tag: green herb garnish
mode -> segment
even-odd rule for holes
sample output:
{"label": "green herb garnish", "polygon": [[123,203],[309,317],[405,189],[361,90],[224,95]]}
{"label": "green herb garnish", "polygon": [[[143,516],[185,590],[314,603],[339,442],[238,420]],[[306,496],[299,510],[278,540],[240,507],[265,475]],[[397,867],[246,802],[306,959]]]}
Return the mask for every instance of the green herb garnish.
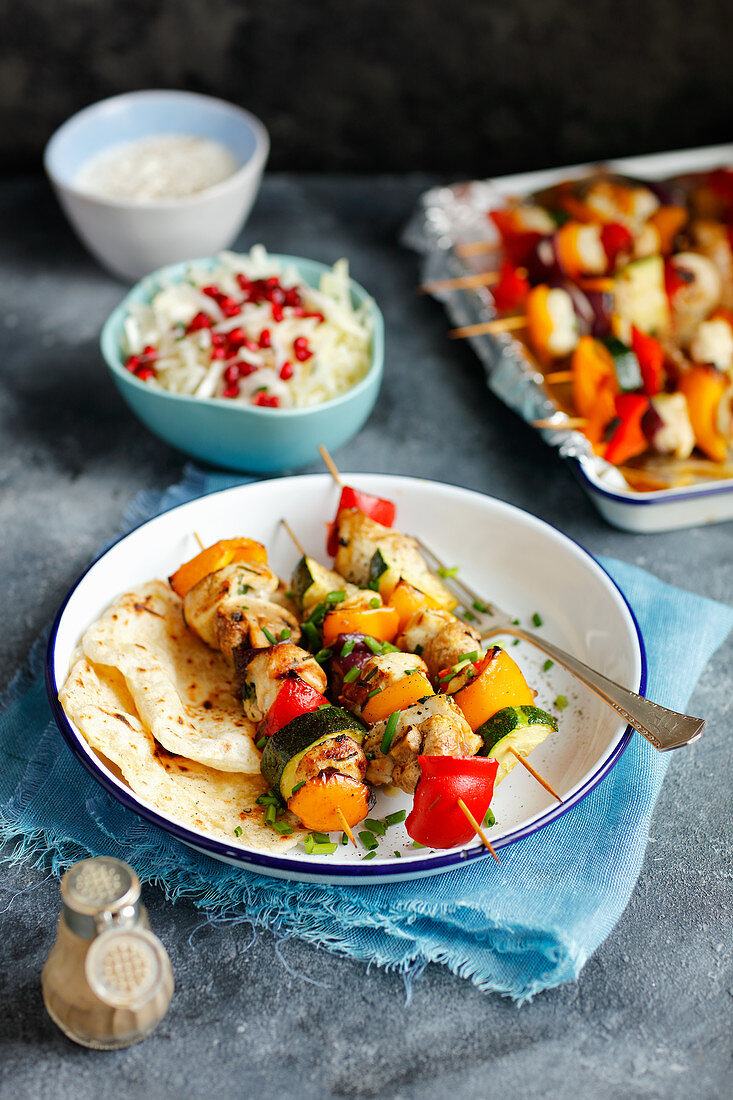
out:
{"label": "green herb garnish", "polygon": [[547,672],[553,667],[554,663],[551,659],[547,659],[543,665],[543,671]]}
{"label": "green herb garnish", "polygon": [[376,597],[369,601],[369,608],[374,609],[378,608],[382,606],[381,599]]}
{"label": "green herb garnish", "polygon": [[366,830],[358,832],[359,839],[367,849],[374,849],[378,847],[378,842],[373,832]]}
{"label": "green herb garnish", "polygon": [[286,822],[280,822],[276,821],[272,823],[272,827],[275,831],[281,835],[289,835],[293,833],[293,828]]}
{"label": "green herb garnish", "polygon": [[377,687],[369,692],[367,698],[370,699],[376,695],[382,692],[383,688],[379,687]]}
{"label": "green herb garnish", "polygon": [[555,706],[560,710],[564,710],[569,704],[567,698],[563,695],[558,695],[555,701]]}
{"label": "green herb garnish", "polygon": [[340,653],[340,657],[345,657],[351,654],[354,649],[356,644],[354,640],[350,640],[345,642],[342,648]]}
{"label": "green herb garnish", "polygon": [[369,636],[365,636],[364,642],[375,655],[381,655],[383,651],[382,647],[382,643]]}
{"label": "green herb garnish", "polygon": [[488,605],[478,600],[474,600],[472,605],[473,609],[480,613],[488,613],[489,609]]}
{"label": "green herb garnish", "polygon": [[535,612],[532,616],[532,622],[534,626],[539,628],[543,625],[543,621],[539,613]]}
{"label": "green herb garnish", "polygon": [[277,814],[277,809],[275,805],[269,805],[267,808],[265,817],[266,823],[271,825],[275,822]]}
{"label": "green herb garnish", "polygon": [[237,826],[234,830],[234,835],[237,837],[241,837],[243,831],[241,826]]}
{"label": "green herb garnish", "polygon": [[426,847],[426,846],[414,840],[412,843],[412,847],[417,848],[422,848]]}
{"label": "green herb garnish", "polygon": [[360,673],[360,669],[356,666],[351,669],[345,674],[343,679],[345,683],[351,683],[358,679]]}
{"label": "green herb garnish", "polygon": [[487,811],[482,823],[484,827],[491,827],[495,824],[496,820],[495,816],[492,810],[489,808]]}
{"label": "green herb garnish", "polygon": [[385,822],[387,826],[392,826],[400,823],[406,819],[407,814],[407,810],[399,810],[401,811],[396,811],[390,814],[385,817]]}
{"label": "green herb garnish", "polygon": [[315,655],[315,659],[318,663],[322,664],[326,661],[330,659],[332,655],[332,649],[328,648],[321,648]]}
{"label": "green herb garnish", "polygon": [[380,748],[382,753],[386,755],[389,752],[394,736],[399,718],[399,711],[393,711],[390,715],[387,721]]}
{"label": "green herb garnish", "polygon": [[284,627],[278,636],[278,641],[282,642],[292,637],[292,632],[290,628]]}
{"label": "green herb garnish", "polygon": [[277,644],[277,640],[270,630],[266,627],[262,627],[262,631],[270,645],[274,645]]}
{"label": "green herb garnish", "polygon": [[386,824],[378,819],[367,818],[364,823],[367,828],[373,833],[382,836],[386,835]]}
{"label": "green herb garnish", "polygon": [[377,853],[375,851],[371,851],[362,857],[363,860],[369,860],[375,858],[375,857]]}
{"label": "green herb garnish", "polygon": [[294,786],[292,790],[292,794],[294,794],[300,789],[304,786],[307,781],[303,780]]}
{"label": "green herb garnish", "polygon": [[459,570],[459,566],[453,567],[439,567],[436,571],[438,575],[443,578],[453,578],[458,575]]}
{"label": "green herb garnish", "polygon": [[255,742],[256,748],[261,750],[266,744],[268,739],[267,735],[263,735],[259,740]]}

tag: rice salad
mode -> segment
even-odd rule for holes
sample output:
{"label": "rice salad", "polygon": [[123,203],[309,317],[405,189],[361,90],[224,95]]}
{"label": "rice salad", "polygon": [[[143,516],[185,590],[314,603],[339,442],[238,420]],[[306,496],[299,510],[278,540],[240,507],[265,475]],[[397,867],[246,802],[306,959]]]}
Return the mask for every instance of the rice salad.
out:
{"label": "rice salad", "polygon": [[367,299],[357,309],[352,305],[348,262],[343,258],[321,277],[318,289],[306,285],[294,265],[282,265],[259,244],[247,254],[219,253],[214,269],[191,263],[181,281],[163,281],[149,303],[132,303],[124,323],[122,353],[126,369],[148,385],[174,393],[203,398],[221,398],[241,404],[275,408],[297,408],[323,403],[349,390],[367,374],[372,359],[372,301]]}

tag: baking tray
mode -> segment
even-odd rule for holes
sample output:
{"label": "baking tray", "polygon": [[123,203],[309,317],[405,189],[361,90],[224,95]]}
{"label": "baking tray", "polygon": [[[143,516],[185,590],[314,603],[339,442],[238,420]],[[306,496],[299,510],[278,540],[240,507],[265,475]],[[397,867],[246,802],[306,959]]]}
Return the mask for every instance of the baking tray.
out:
{"label": "baking tray", "polygon": [[[488,387],[528,422],[552,419],[558,426],[539,429],[545,441],[570,460],[581,485],[605,519],[616,527],[635,532],[659,532],[733,519],[733,479],[702,481],[690,485],[642,493],[632,490],[615,468],[593,453],[583,434],[561,427],[566,418],[544,385],[543,378],[519,341],[508,334],[476,336],[469,338],[485,369]],[[456,255],[455,245],[493,236],[487,212],[505,204],[510,197],[523,197],[567,179],[602,169],[642,179],[656,180],[733,164],[733,143],[622,159],[459,183],[426,191],[403,234],[403,242],[422,255],[421,282],[430,282],[480,271],[485,263],[480,257],[462,259]],[[436,292],[455,327],[491,319],[495,314],[490,290],[482,289]]]}

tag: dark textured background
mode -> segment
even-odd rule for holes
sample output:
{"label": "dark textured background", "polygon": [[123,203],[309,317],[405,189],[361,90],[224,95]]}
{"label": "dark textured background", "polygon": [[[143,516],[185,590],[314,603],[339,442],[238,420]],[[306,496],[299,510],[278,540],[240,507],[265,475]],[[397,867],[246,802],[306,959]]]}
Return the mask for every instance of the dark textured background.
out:
{"label": "dark textured background", "polygon": [[730,140],[731,135],[733,4],[725,0],[387,0],[29,0],[0,0],[0,134],[7,169],[33,168],[52,129],[80,107],[111,94],[143,87],[176,87],[217,94],[248,107],[263,119],[273,138],[272,168],[370,171],[428,169],[457,176],[486,174]]}

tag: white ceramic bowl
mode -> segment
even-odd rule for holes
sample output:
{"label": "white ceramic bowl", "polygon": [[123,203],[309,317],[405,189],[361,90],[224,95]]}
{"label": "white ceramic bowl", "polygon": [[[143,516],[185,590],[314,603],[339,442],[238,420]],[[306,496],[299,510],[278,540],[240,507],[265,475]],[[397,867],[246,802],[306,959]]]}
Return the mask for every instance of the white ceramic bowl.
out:
{"label": "white ceramic bowl", "polygon": [[[245,221],[256,197],[269,150],[269,137],[260,121],[241,107],[210,97],[182,91],[138,91],[110,98],[87,107],[65,122],[51,138],[44,153],[44,165],[61,204],[79,237],[103,266],[127,280],[137,280],[156,268],[196,256],[212,254],[231,245]],[[241,166],[231,177],[195,195],[170,201],[140,202],[104,199],[85,193],[75,184],[79,171],[90,158],[116,144],[165,133],[185,133],[219,141],[235,155]]]}
{"label": "white ceramic bowl", "polygon": [[[328,858],[305,854],[301,846],[279,856],[248,849],[233,836],[230,844],[191,830],[132,792],[93,751],[77,728],[66,718],[57,698],[82,633],[120,593],[153,577],[163,577],[196,552],[195,530],[206,543],[242,533],[266,543],[271,564],[283,576],[289,576],[299,555],[279,521],[285,515],[309,553],[324,560],[325,523],[335,512],[339,492],[328,475],[307,475],[254,483],[209,495],[163,513],[114,544],[71,590],[54,623],[48,648],[47,685],[56,720],[71,749],[99,783],[128,808],[180,840],[220,860],[273,877],[338,884],[386,883],[435,874],[486,856],[486,850],[477,842],[445,852],[414,848],[402,824],[389,828],[373,859],[364,862],[365,849],[341,846]],[[526,621],[540,611],[546,637],[632,690],[644,692],[646,675],[643,642],[633,616],[618,588],[588,553],[565,536],[526,512],[475,492],[413,478],[349,473],[343,477],[357,488],[395,500],[400,528],[420,535],[445,560],[461,565],[461,579]],[[565,694],[569,704],[561,713],[559,734],[551,736],[532,753],[532,761],[565,800],[561,806],[519,767],[498,788],[492,804],[497,820],[488,835],[498,849],[546,826],[588,794],[620,757],[632,732],[602,700],[584,690],[559,667],[544,671],[545,655],[525,643],[511,649],[538,695],[537,704],[552,711],[558,694]],[[412,805],[409,796],[379,793],[372,816],[377,818]]]}

